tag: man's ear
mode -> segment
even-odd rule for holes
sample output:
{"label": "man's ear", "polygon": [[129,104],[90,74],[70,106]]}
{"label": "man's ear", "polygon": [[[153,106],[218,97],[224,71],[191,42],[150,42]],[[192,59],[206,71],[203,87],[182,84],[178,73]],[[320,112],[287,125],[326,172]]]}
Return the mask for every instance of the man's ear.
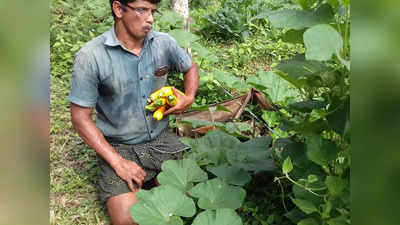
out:
{"label": "man's ear", "polygon": [[112,5],[112,9],[116,17],[117,18],[121,18],[122,16],[123,8],[121,7],[123,7],[121,3],[118,1],[114,1]]}

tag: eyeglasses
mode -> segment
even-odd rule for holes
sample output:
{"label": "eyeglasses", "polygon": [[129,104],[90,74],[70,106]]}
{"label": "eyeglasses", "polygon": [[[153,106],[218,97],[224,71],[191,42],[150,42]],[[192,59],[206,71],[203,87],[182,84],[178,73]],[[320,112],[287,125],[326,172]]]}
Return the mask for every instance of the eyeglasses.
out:
{"label": "eyeglasses", "polygon": [[156,9],[152,10],[149,8],[144,8],[142,7],[138,8],[130,6],[126,4],[127,5],[122,5],[125,6],[133,11],[135,11],[138,15],[143,16],[149,16],[150,14],[154,17],[155,15],[159,15],[161,13]]}

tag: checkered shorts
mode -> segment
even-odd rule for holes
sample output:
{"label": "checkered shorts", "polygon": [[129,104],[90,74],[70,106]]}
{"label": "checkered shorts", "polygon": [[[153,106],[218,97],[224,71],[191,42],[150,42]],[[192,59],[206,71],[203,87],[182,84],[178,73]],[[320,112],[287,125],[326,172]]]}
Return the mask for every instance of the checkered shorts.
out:
{"label": "checkered shorts", "polygon": [[[121,156],[125,159],[130,160],[135,162],[145,170],[146,176],[143,182],[143,188],[146,189],[151,188],[153,180],[161,170],[161,166],[164,161],[171,159],[181,159],[182,157],[183,151],[191,149],[177,139],[179,138],[172,132],[165,131],[157,138],[149,142],[132,145],[110,143]],[[111,197],[129,192],[131,192],[126,182],[122,180],[102,157],[98,156],[98,162],[100,170],[98,175],[99,193],[100,200],[104,203]]]}

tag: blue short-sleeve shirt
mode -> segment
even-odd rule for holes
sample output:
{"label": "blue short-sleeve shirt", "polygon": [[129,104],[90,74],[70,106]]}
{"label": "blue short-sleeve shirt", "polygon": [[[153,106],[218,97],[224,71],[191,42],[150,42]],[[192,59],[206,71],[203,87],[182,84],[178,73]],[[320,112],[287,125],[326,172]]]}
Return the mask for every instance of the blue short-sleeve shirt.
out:
{"label": "blue short-sleeve shirt", "polygon": [[152,113],[145,110],[146,100],[152,92],[166,85],[168,74],[173,71],[184,73],[188,71],[192,64],[191,59],[172,37],[165,33],[150,31],[146,37],[140,55],[136,56],[127,50],[116,37],[114,27],[92,40],[76,53],[72,77],[72,83],[68,100],[73,103],[85,107],[95,107],[97,112],[96,124],[103,134],[109,141],[127,144],[135,144],[151,140],[159,135],[168,125],[168,117],[164,117],[160,122],[152,118]]}

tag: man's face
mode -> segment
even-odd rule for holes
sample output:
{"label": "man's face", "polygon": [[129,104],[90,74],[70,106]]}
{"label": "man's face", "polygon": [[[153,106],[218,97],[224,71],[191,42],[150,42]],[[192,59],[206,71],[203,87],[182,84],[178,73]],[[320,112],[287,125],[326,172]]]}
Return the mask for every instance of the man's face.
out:
{"label": "man's face", "polygon": [[136,39],[144,39],[149,31],[152,29],[152,25],[154,21],[153,13],[155,13],[158,6],[147,1],[141,0],[136,0],[135,2],[127,3],[129,4],[120,6],[126,9],[121,11],[121,20],[128,33]]}

